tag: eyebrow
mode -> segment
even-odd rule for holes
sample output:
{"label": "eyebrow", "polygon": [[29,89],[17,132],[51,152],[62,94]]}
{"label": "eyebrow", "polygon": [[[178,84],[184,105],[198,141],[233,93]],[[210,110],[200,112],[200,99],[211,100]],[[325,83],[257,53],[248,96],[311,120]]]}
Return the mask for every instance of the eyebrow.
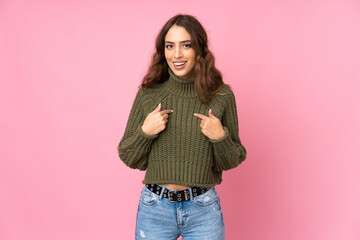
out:
{"label": "eyebrow", "polygon": [[[183,40],[185,41],[181,41],[180,43],[191,42],[191,40]],[[164,41],[167,43],[173,43],[175,42],[168,41]]]}

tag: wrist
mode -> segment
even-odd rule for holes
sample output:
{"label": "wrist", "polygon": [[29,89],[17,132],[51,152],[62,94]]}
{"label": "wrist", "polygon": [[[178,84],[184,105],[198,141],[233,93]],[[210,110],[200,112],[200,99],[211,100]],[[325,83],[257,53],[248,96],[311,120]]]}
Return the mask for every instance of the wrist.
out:
{"label": "wrist", "polygon": [[141,135],[147,138],[154,138],[158,136],[157,134],[152,134],[148,132],[147,132],[146,128],[144,132],[143,126],[141,126],[140,125],[140,131],[139,129],[140,135]]}
{"label": "wrist", "polygon": [[145,134],[150,135],[152,135],[148,133],[146,129],[144,129],[144,125],[142,125],[141,127],[141,131]]}
{"label": "wrist", "polygon": [[216,139],[210,139],[210,141],[214,143],[221,142],[226,139],[229,135],[229,132],[227,128],[225,127],[223,127],[224,133],[225,134],[221,137]]}
{"label": "wrist", "polygon": [[220,139],[224,137],[226,133],[224,129],[225,128],[222,128],[221,133],[219,137],[216,139]]}

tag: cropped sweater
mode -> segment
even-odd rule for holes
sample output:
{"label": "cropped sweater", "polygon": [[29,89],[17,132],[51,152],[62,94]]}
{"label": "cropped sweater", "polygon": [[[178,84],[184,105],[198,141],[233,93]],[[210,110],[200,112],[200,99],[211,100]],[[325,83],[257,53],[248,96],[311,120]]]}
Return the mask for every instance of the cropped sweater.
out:
{"label": "cropped sweater", "polygon": [[[147,170],[142,184],[163,184],[168,183],[192,186],[209,187],[222,183],[222,172],[236,167],[245,160],[247,153],[239,138],[239,134],[237,110],[234,94],[228,86],[224,85],[208,104],[202,103],[197,97],[194,85],[195,78],[181,78],[175,75],[172,70],[168,68],[169,77],[167,81],[157,84],[151,88],[139,87],[131,109],[123,136],[118,145],[118,153],[121,160],[130,168],[142,170]],[[147,115],[155,109],[161,102],[161,110],[170,109],[174,110],[169,116],[165,129],[157,134],[149,135],[143,132],[141,127]],[[209,138],[201,132],[200,119],[193,114],[198,113],[208,116],[209,108],[222,123],[225,133],[223,137],[216,139]]]}

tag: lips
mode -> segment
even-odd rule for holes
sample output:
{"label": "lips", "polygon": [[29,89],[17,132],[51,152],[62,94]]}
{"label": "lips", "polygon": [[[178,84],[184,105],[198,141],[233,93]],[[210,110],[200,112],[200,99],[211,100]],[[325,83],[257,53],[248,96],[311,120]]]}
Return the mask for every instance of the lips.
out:
{"label": "lips", "polygon": [[177,62],[173,62],[174,68],[176,69],[180,69],[184,68],[184,67],[186,63],[186,61],[175,61]]}

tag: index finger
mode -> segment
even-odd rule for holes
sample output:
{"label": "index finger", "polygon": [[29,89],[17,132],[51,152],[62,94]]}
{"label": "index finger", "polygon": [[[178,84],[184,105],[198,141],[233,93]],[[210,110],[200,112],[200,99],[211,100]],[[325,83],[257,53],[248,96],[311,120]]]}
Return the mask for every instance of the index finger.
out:
{"label": "index finger", "polygon": [[194,113],[195,116],[201,118],[201,119],[205,119],[209,117],[199,113]]}
{"label": "index finger", "polygon": [[159,112],[161,113],[159,114],[164,114],[171,113],[174,111],[172,110],[163,110]]}

